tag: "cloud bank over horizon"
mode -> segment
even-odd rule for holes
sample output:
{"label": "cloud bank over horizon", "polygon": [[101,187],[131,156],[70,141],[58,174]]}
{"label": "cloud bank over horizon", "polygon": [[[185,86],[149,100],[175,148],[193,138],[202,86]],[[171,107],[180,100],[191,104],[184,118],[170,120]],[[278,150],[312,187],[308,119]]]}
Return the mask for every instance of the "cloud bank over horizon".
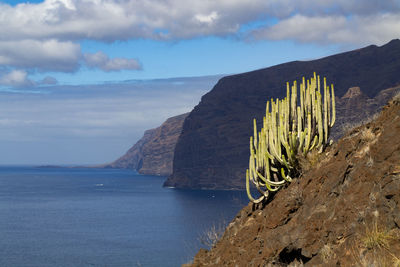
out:
{"label": "cloud bank over horizon", "polygon": [[4,153],[0,153],[0,164],[99,164],[113,161],[125,153],[143,134],[146,129],[157,127],[168,118],[188,112],[200,101],[201,96],[210,90],[221,76],[208,76],[204,77],[133,81],[96,85],[75,86],[55,85],[43,88],[39,91],[0,92],[0,130],[0,145]]}
{"label": "cloud bank over horizon", "polygon": [[288,0],[232,0],[210,1],[194,0],[189,2],[184,0],[151,0],[143,1],[125,0],[121,1],[109,0],[46,0],[39,3],[21,3],[13,6],[0,2],[0,67],[8,70],[10,76],[15,69],[29,73],[40,72],[75,72],[83,67],[109,72],[125,70],[137,71],[143,69],[140,59],[140,50],[135,58],[125,57],[111,57],[101,50],[88,52],[82,50],[81,41],[88,40],[107,44],[132,40],[150,40],[162,42],[176,42],[212,36],[222,38],[233,38],[240,42],[257,42],[263,40],[275,41],[286,40],[294,42],[321,45],[329,45],[334,44],[345,47],[362,46],[372,44],[381,45],[400,36],[400,0],[371,1],[343,0],[334,1]]}

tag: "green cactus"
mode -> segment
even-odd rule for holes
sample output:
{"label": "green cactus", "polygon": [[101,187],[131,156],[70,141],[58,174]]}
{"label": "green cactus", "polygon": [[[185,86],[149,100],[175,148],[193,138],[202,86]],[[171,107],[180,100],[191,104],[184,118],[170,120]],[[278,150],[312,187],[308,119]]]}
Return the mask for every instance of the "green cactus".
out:
{"label": "green cactus", "polygon": [[[286,97],[282,100],[276,99],[266,103],[266,112],[261,130],[258,133],[256,120],[254,118],[254,135],[250,139],[250,152],[249,167],[246,172],[246,187],[248,196],[251,201],[255,203],[259,203],[268,197],[269,193],[277,190],[282,186],[291,181],[293,177],[297,176],[299,172],[298,154],[306,156],[309,151],[316,149],[322,152],[327,145],[331,127],[334,125],[336,117],[335,108],[335,97],[333,83],[330,87],[326,85],[326,78],[324,78],[323,99],[320,89],[320,77],[314,73],[313,77],[307,80],[303,77],[299,90],[299,101],[297,91],[297,82],[294,81],[292,87],[287,82]],[[250,181],[260,193],[260,198],[253,198],[250,191]]]}

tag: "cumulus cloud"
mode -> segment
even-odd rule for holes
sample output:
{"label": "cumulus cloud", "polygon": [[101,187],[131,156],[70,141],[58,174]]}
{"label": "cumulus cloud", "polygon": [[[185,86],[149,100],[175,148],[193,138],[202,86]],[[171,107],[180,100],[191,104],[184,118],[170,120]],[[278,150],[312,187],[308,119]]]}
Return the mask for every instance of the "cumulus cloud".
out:
{"label": "cumulus cloud", "polygon": [[48,76],[47,76],[41,80],[37,81],[34,81],[28,78],[28,74],[26,71],[22,70],[14,69],[15,70],[8,71],[8,72],[4,70],[0,74],[0,85],[2,86],[15,87],[15,88],[22,87],[30,87],[46,85],[48,86],[51,85],[55,85],[59,82],[54,77]]}
{"label": "cumulus cloud", "polygon": [[141,69],[141,64],[135,59],[118,58],[114,58],[110,59],[105,53],[101,52],[96,52],[98,53],[88,53],[84,55],[84,60],[87,66],[93,68],[98,68],[104,71],[108,72],[112,71],[129,70],[137,70]]}
{"label": "cumulus cloud", "polygon": [[12,40],[10,41],[0,40],[0,65],[9,66],[19,68],[29,68],[41,71],[58,71],[69,72],[77,70],[79,67],[79,61],[81,57],[81,50],[79,44],[68,41],[60,41],[53,39],[49,40]]}
{"label": "cumulus cloud", "polygon": [[27,72],[26,72],[22,70],[13,70],[8,73],[5,74],[0,77],[0,85],[10,86],[14,87],[31,86],[34,84],[31,80],[29,80],[27,76]]}
{"label": "cumulus cloud", "polygon": [[310,17],[302,15],[296,15],[283,20],[274,25],[253,31],[253,36],[257,39],[282,40],[294,40],[305,43],[336,44],[375,44],[380,45],[400,36],[400,13],[396,14],[381,14],[362,16],[356,16],[348,17],[340,15],[320,16]]}

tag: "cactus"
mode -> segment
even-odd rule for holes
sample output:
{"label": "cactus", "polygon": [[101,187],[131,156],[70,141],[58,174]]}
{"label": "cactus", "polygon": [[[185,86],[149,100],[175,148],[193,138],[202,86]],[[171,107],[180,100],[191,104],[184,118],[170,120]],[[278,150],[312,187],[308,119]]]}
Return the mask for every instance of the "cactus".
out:
{"label": "cactus", "polygon": [[[263,118],[262,127],[258,133],[256,120],[253,121],[254,127],[254,134],[250,139],[250,152],[249,167],[246,172],[246,188],[249,199],[254,203],[260,203],[269,196],[269,192],[277,191],[281,187],[292,180],[292,178],[299,174],[298,154],[306,156],[309,151],[316,149],[321,153],[328,144],[328,140],[331,127],[334,125],[336,116],[335,109],[335,97],[333,84],[329,87],[326,82],[326,78],[323,79],[323,101],[320,89],[320,77],[314,72],[314,76],[307,80],[303,77],[299,90],[299,98],[297,93],[298,89],[296,80],[290,88],[289,81],[286,87],[286,97],[282,100],[277,99],[266,102],[266,114]],[[256,188],[261,195],[257,198],[253,198],[250,189],[250,181]]]}

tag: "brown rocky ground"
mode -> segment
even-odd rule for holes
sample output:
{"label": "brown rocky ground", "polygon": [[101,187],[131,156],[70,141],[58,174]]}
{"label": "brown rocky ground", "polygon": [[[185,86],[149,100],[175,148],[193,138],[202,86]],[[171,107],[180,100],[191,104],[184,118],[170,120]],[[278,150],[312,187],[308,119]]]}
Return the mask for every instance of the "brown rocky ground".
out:
{"label": "brown rocky ground", "polygon": [[307,161],[309,169],[287,187],[282,189],[267,203],[257,206],[250,204],[241,210],[227,228],[223,236],[210,251],[200,250],[190,266],[302,266],[377,266],[400,266],[400,95],[388,104],[377,119],[351,131],[321,155],[315,154]]}

